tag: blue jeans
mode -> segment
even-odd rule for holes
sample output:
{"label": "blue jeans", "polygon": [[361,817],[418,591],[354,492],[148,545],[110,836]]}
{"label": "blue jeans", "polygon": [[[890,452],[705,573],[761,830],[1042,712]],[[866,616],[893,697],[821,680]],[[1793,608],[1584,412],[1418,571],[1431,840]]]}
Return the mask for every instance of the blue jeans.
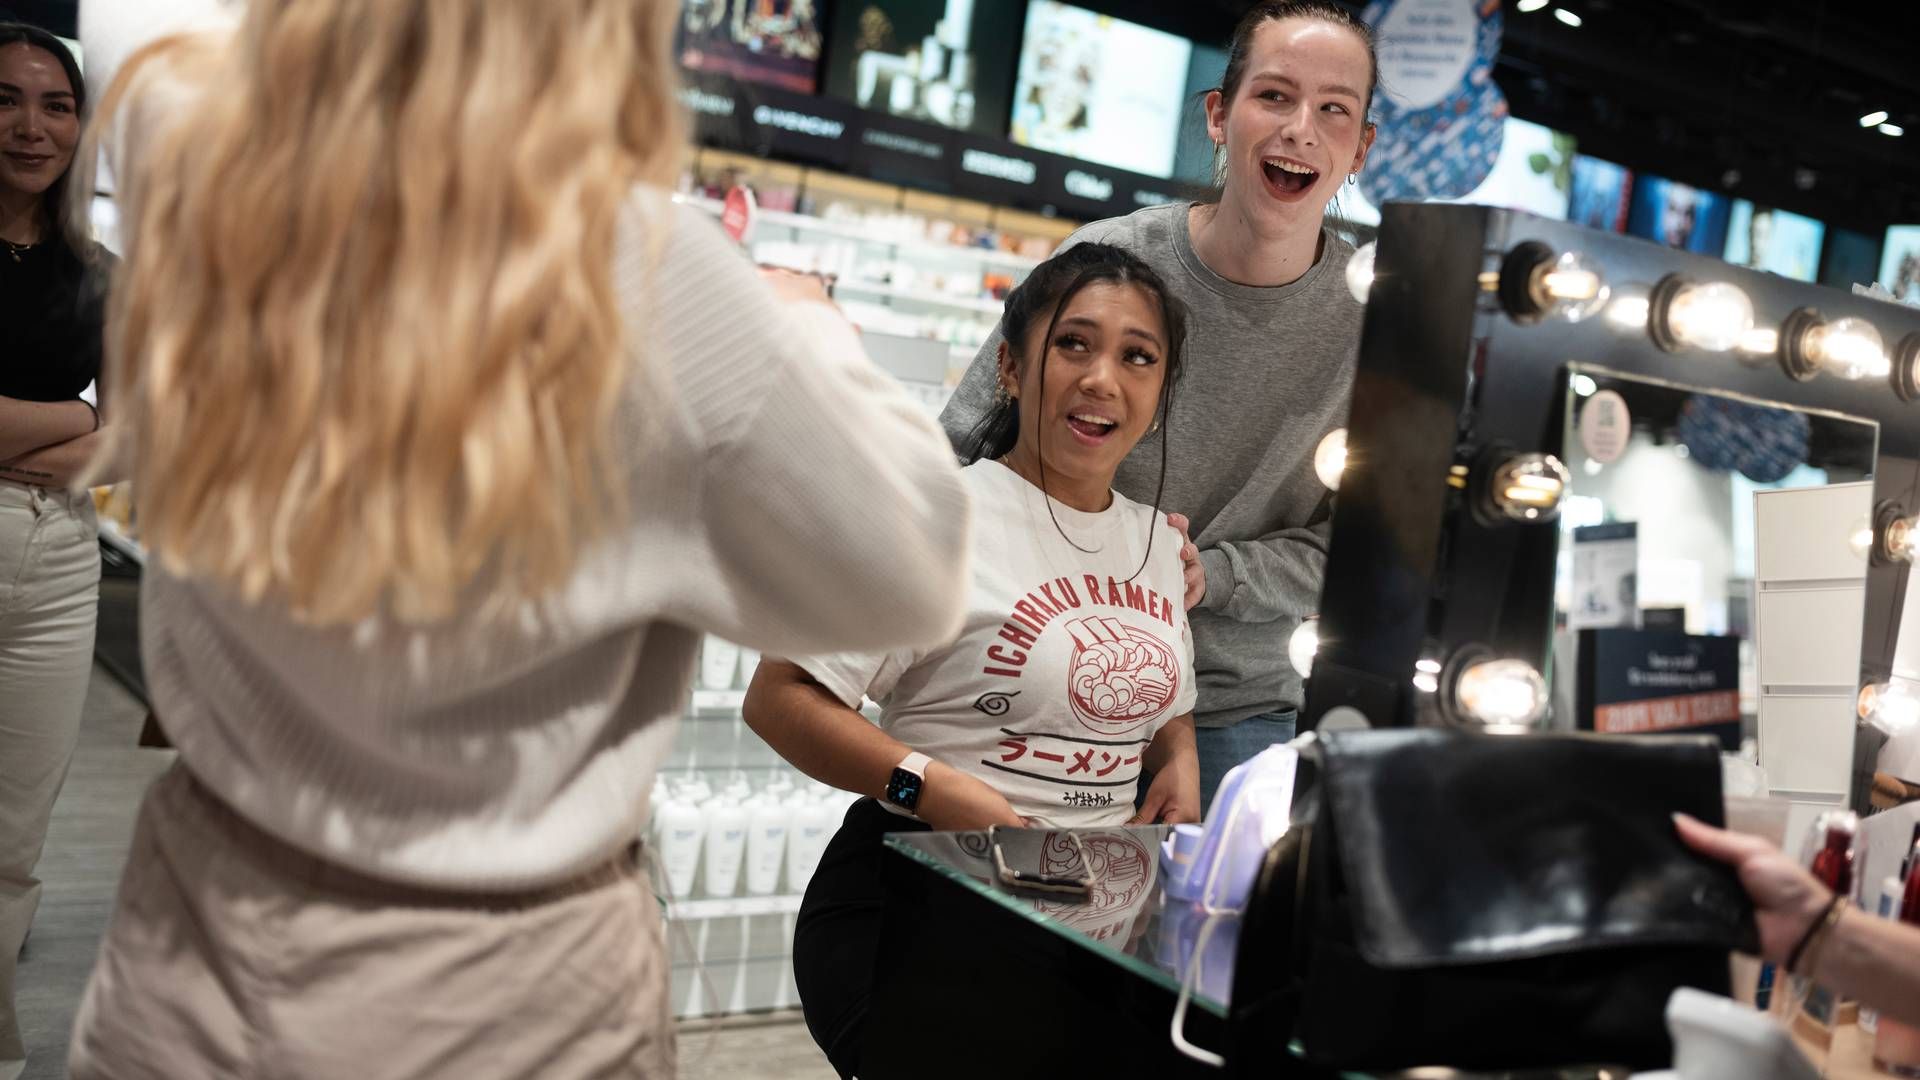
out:
{"label": "blue jeans", "polygon": [[1225,776],[1230,770],[1274,744],[1291,741],[1296,734],[1297,714],[1292,708],[1252,717],[1226,727],[1204,727],[1196,729],[1196,744],[1200,777],[1201,808],[1203,815],[1211,813],[1214,796]]}

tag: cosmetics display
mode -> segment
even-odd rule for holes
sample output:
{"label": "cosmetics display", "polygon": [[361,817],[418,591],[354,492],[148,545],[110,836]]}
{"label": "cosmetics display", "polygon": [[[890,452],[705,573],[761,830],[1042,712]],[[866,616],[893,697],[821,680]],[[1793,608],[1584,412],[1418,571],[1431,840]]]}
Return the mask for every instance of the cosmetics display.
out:
{"label": "cosmetics display", "polygon": [[[1892,1075],[1911,1078],[1920,1077],[1920,1028],[1882,1015],[1874,1020],[1874,1065]],[[1887,881],[1880,914],[1909,925],[1920,926],[1920,856],[1920,838],[1907,851],[1899,874]]]}
{"label": "cosmetics display", "polygon": [[646,836],[655,891],[666,904],[675,1013],[689,1018],[794,1007],[798,1000],[790,975],[793,921],[808,882],[856,795],[825,786],[792,770],[741,718],[741,704],[760,659],[758,651],[709,635],[701,643],[695,691],[675,740],[674,751],[655,781]]}

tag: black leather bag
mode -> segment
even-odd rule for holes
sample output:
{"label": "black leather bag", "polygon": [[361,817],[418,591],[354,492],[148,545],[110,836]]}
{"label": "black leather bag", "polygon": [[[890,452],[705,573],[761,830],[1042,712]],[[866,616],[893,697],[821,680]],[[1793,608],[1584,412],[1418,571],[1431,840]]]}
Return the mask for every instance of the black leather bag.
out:
{"label": "black leather bag", "polygon": [[1727,994],[1730,950],[1755,947],[1750,903],[1732,872],[1683,848],[1670,819],[1677,810],[1718,825],[1723,817],[1718,745],[1711,739],[1601,736],[1483,736],[1428,729],[1326,733],[1303,753],[1290,831],[1270,850],[1242,930],[1234,997],[1235,1027],[1268,1040],[1296,1039],[1314,1065],[1385,1070],[1427,1065],[1500,1070],[1584,1063],[1663,1067],[1672,1055],[1663,1012],[1672,990],[1684,986]]}

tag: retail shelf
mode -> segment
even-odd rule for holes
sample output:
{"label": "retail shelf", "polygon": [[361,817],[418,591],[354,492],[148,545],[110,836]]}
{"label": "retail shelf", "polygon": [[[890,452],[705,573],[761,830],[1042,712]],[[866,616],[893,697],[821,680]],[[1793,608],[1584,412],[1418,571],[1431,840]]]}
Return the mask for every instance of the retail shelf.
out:
{"label": "retail shelf", "polygon": [[139,565],[144,566],[146,559],[143,546],[136,540],[126,534],[114,520],[102,517],[99,522],[98,534],[100,539]]}
{"label": "retail shelf", "polygon": [[946,307],[995,315],[1001,314],[1004,309],[1004,301],[974,297],[955,296],[927,290],[908,289],[890,285],[860,282],[852,279],[842,278],[834,281],[835,292],[898,299],[914,303]]}
{"label": "retail shelf", "polygon": [[1029,270],[1038,265],[1040,260],[994,249],[973,247],[881,233],[854,223],[835,221],[808,215],[776,211],[761,211],[756,217],[760,223],[823,235],[835,236],[873,245],[958,258],[965,258],[980,264],[1016,270]]}
{"label": "retail shelf", "polygon": [[676,920],[693,921],[724,918],[792,914],[799,910],[802,896],[786,895],[731,897],[670,901],[666,917]]}
{"label": "retail shelf", "polygon": [[744,701],[745,689],[724,689],[720,690],[698,689],[693,691],[690,712],[699,715],[722,714],[732,714],[737,715]]}
{"label": "retail shelf", "polygon": [[[883,233],[852,222],[833,221],[815,216],[782,211],[761,210],[756,215],[756,223],[827,236],[833,236],[861,243],[892,248],[905,252],[919,252],[954,258],[963,258],[981,265],[1019,271],[1032,270],[1041,260],[1013,253],[985,248],[979,248]],[[722,201],[679,193],[674,200],[698,207],[717,216],[724,210]]]}

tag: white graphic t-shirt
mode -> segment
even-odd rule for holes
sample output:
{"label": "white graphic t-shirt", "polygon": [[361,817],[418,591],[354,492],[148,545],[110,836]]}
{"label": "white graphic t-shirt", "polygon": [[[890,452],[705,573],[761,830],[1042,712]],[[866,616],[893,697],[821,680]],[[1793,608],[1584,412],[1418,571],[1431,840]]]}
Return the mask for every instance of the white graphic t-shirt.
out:
{"label": "white graphic t-shirt", "polygon": [[[1039,824],[1061,827],[1112,826],[1130,819],[1144,751],[1165,721],[1192,711],[1196,693],[1178,533],[1155,511],[1116,494],[1107,511],[1086,513],[1047,499],[1039,489],[999,462],[981,461],[962,471],[976,502],[972,584],[966,621],[957,639],[939,648],[794,659],[845,704],[858,709],[863,695],[881,704],[881,727],[900,742],[984,781],[1006,796],[1015,811]],[[1152,529],[1151,557],[1140,571]]]}

